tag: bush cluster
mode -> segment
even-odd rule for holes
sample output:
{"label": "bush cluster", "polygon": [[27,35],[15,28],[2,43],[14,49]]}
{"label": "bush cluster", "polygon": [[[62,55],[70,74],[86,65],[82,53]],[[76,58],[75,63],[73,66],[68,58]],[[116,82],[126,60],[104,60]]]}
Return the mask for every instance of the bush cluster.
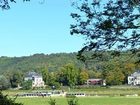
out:
{"label": "bush cluster", "polygon": [[2,91],[0,91],[0,105],[24,105],[21,103],[16,103],[15,101],[17,97],[13,98],[15,99],[8,98],[8,95],[3,95]]}

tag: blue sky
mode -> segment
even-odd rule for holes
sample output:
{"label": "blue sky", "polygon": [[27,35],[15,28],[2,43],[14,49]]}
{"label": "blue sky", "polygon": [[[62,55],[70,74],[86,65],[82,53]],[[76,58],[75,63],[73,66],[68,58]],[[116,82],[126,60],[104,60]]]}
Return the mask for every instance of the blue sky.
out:
{"label": "blue sky", "polygon": [[44,4],[39,4],[40,0],[31,0],[31,2],[23,3],[22,0],[17,0],[17,4],[13,3],[11,5],[11,9],[7,11],[7,10],[2,11],[1,9],[0,12],[0,56],[12,56],[10,57],[17,56],[27,56],[32,55],[38,53],[42,53],[47,54],[65,52],[76,52],[82,48],[84,41],[84,39],[80,36],[71,36],[69,31],[70,31],[69,27],[73,20],[70,16],[70,14],[73,10],[73,9],[70,5],[70,0],[46,0]]}

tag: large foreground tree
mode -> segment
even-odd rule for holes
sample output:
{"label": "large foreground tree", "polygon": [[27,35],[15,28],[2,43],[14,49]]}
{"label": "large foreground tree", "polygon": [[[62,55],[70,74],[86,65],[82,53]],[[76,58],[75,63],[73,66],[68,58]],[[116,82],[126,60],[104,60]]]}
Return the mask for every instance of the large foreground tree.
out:
{"label": "large foreground tree", "polygon": [[84,36],[85,36],[87,42],[86,42],[84,47],[79,51],[79,55],[81,56],[81,59],[83,59],[83,52],[88,51],[102,52],[103,51],[112,50],[119,51],[132,50],[133,54],[140,46],[140,26],[139,22],[140,16],[140,4],[139,6],[140,1],[138,0],[78,0],[80,1],[73,0],[75,1],[71,4],[76,8],[76,12],[71,14],[72,18],[75,20],[73,24],[71,24],[71,34],[78,34]]}
{"label": "large foreground tree", "polygon": [[[16,0],[0,0],[0,7],[5,10],[10,9],[10,3],[16,3]],[[31,1],[29,0],[23,0],[23,2],[27,1]]]}

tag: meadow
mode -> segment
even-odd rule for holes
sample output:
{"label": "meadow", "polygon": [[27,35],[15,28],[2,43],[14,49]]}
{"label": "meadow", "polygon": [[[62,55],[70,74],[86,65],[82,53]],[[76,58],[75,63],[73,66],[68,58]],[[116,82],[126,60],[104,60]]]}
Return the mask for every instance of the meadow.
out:
{"label": "meadow", "polygon": [[[103,87],[99,87],[85,88],[81,88],[73,89],[69,90],[68,88],[63,88],[64,91],[69,92],[82,92],[87,94],[102,95],[106,94],[109,95],[114,96],[112,95],[124,96],[128,94],[129,95],[130,93],[130,95],[134,94],[138,94],[140,97],[140,87],[123,86],[122,86],[117,86],[119,87],[108,87],[110,88]],[[7,95],[11,96],[22,93],[28,93],[40,91],[53,91],[51,90],[47,89],[49,90],[7,90],[2,92],[5,94],[9,94]],[[54,90],[57,91],[62,91],[60,90]]]}
{"label": "meadow", "polygon": [[[78,99],[79,105],[140,105],[140,88],[132,88],[128,87],[122,88],[123,87],[119,88],[114,87],[112,88],[99,88],[83,89],[74,89],[70,91],[73,92],[84,92],[88,94],[90,93],[91,94],[97,95],[99,96],[94,96],[78,97]],[[51,99],[48,97],[39,97],[33,98],[17,97],[16,102],[20,102],[24,104],[25,105],[49,105],[48,101]],[[12,96],[21,93],[25,93],[37,91],[38,90],[9,90],[7,91],[3,91],[4,94],[9,94],[7,95]],[[67,98],[63,97],[51,97],[56,100],[56,105],[68,105],[67,102]],[[133,95],[136,94],[139,96],[125,96],[128,95]],[[107,95],[109,96],[104,96],[104,94]]]}
{"label": "meadow", "polygon": [[[79,105],[140,105],[140,97],[79,97],[78,99]],[[48,100],[49,102],[49,97],[47,98],[19,98],[15,101],[23,103],[25,105],[49,105]],[[52,98],[56,100],[56,105],[68,105],[67,103],[67,99],[63,97],[54,97]]]}

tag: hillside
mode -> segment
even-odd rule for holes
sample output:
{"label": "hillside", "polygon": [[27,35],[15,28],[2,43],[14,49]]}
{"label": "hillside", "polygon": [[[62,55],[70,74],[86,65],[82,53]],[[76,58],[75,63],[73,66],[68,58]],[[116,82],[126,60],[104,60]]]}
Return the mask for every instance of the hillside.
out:
{"label": "hillside", "polygon": [[[122,52],[120,56],[114,57],[113,58],[110,52],[105,52],[102,54],[103,55],[96,58],[94,58],[90,61],[87,60],[87,61],[84,66],[83,62],[77,59],[77,53],[59,53],[47,55],[43,54],[35,54],[30,56],[16,57],[8,57],[4,56],[0,57],[0,73],[7,71],[15,71],[19,70],[23,72],[25,72],[33,70],[39,70],[44,67],[47,67],[49,71],[55,71],[59,70],[59,68],[69,63],[75,64],[74,65],[78,68],[82,68],[86,67],[87,69],[94,70],[92,69],[100,70],[104,70],[104,68],[103,67],[108,64],[115,64],[115,62],[121,63],[120,64],[120,66],[126,64],[134,63],[138,60],[139,62],[139,57],[137,56],[133,56],[131,59],[131,56],[129,52]],[[92,52],[86,54],[87,56],[91,55],[91,53],[93,54],[93,52]],[[99,52],[98,56],[100,54]]]}
{"label": "hillside", "polygon": [[49,70],[50,71],[54,71],[60,69],[58,68],[68,63],[73,63],[78,67],[83,67],[82,61],[81,63],[76,57],[76,53],[59,53],[57,54],[52,54],[48,55],[42,54],[35,54],[30,56],[18,57],[4,57],[6,56],[0,57],[0,71],[1,73],[6,71],[9,70],[11,71],[20,70],[24,72],[25,71],[36,70],[45,66],[47,66]]}
{"label": "hillside", "polygon": [[[107,52],[102,52],[104,53],[99,52],[95,53],[91,52],[84,53],[86,59],[84,64],[82,61],[81,61],[77,59],[77,53],[60,53],[47,55],[43,54],[35,54],[30,56],[18,57],[0,57],[0,68],[1,78],[6,79],[4,80],[8,82],[6,87],[12,86],[10,87],[17,87],[19,82],[21,85],[26,72],[29,71],[35,71],[39,73],[42,73],[44,79],[49,86],[55,85],[59,87],[60,84],[63,83],[63,85],[70,86],[69,82],[68,82],[70,79],[66,79],[69,77],[69,73],[73,73],[74,75],[72,76],[76,76],[74,80],[72,77],[71,80],[76,81],[73,83],[77,84],[76,83],[80,85],[84,83],[87,79],[88,78],[101,78],[105,79],[107,84],[110,85],[117,85],[126,84],[128,76],[132,74],[134,72],[140,69],[140,54],[138,53],[133,55],[133,54],[128,51],[126,52],[120,52],[120,55],[117,51],[117,55],[112,55],[113,51],[109,51]],[[88,57],[92,57],[92,59],[87,59]],[[4,83],[3,81],[0,83]],[[83,80],[81,79],[86,78]],[[50,71],[52,72],[47,72]]]}

